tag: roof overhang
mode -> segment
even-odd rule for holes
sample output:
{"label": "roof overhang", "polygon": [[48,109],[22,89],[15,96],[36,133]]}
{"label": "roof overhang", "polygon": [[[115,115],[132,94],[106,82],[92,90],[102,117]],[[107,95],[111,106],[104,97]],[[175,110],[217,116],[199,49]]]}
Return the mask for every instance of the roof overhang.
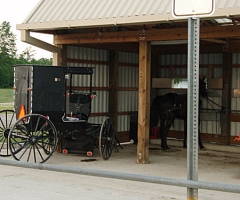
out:
{"label": "roof overhang", "polygon": [[[169,45],[169,42],[180,45],[178,41],[187,39],[187,25],[188,19],[182,19],[174,18],[171,13],[172,5],[172,0],[103,0],[99,1],[93,0],[40,0],[38,4],[29,15],[23,23],[17,25],[17,29],[21,30],[22,34],[27,36],[23,41],[52,52],[58,52],[61,45],[95,45],[108,44],[111,49],[110,43],[114,43],[114,47],[119,43],[129,44],[136,43],[143,38],[149,42],[158,41],[158,45]],[[239,51],[238,45],[240,41],[240,1],[232,0],[215,0],[216,4],[215,11],[211,16],[205,17],[201,17],[201,31],[200,40],[206,44],[214,44],[223,45],[233,49],[232,51]],[[48,33],[54,35],[54,44],[59,46],[56,50],[50,45],[44,45],[44,41],[41,42],[29,36],[31,32]]]}
{"label": "roof overhang", "polygon": [[[84,28],[103,27],[126,26],[148,24],[166,23],[168,22],[175,23],[188,20],[186,19],[177,19],[173,17],[171,13],[172,1],[170,0],[140,0],[137,5],[134,0],[110,0],[100,1],[90,0],[86,1],[82,0],[71,0],[71,2],[64,0],[50,0],[46,1],[42,0],[39,3],[22,24],[17,24],[17,30],[27,30],[40,32],[46,30],[54,30],[74,28]],[[222,18],[240,18],[240,5],[239,1],[229,0],[216,0],[216,6],[215,11],[211,17],[203,17],[202,20],[206,20]],[[129,4],[133,7],[132,9],[128,8]],[[75,8],[79,5],[78,9]],[[133,9],[135,5],[137,7]],[[151,8],[155,6],[155,9]],[[148,6],[148,8],[144,8]]]}

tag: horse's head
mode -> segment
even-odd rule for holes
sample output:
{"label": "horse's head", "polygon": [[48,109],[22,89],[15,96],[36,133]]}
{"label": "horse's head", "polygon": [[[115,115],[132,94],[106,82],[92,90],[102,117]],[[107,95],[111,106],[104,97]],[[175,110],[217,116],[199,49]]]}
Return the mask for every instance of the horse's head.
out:
{"label": "horse's head", "polygon": [[208,94],[207,95],[207,90],[205,81],[205,77],[203,77],[203,78],[199,80],[199,92],[200,96],[205,97],[203,98],[207,98]]}

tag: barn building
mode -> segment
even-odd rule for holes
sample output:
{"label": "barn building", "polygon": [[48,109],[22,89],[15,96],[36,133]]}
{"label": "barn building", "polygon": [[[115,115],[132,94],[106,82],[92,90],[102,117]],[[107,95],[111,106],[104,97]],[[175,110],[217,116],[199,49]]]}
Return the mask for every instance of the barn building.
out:
{"label": "barn building", "polygon": [[[148,163],[149,123],[150,101],[157,95],[161,95],[168,92],[185,93],[184,81],[187,77],[187,56],[188,20],[174,18],[171,13],[172,9],[172,0],[58,0],[40,0],[22,24],[18,24],[17,28],[21,33],[21,40],[32,45],[42,48],[53,53],[53,65],[58,65],[80,67],[94,67],[94,75],[93,86],[98,95],[97,99],[93,102],[91,118],[91,122],[98,123],[102,122],[104,117],[108,115],[114,119],[117,136],[122,143],[136,137],[136,128],[133,123],[138,124],[138,149],[144,149],[142,163]],[[200,18],[200,50],[199,71],[200,77],[206,76],[207,80],[208,96],[215,104],[204,100],[201,116],[201,129],[203,141],[225,145],[240,144],[234,140],[240,132],[240,7],[240,0],[216,0],[214,15]],[[176,120],[168,136],[172,138],[183,138],[183,120]],[[33,32],[53,35],[53,45],[47,43],[31,36]],[[174,86],[174,80],[180,80],[180,84]],[[76,80],[75,87],[80,80]]]}

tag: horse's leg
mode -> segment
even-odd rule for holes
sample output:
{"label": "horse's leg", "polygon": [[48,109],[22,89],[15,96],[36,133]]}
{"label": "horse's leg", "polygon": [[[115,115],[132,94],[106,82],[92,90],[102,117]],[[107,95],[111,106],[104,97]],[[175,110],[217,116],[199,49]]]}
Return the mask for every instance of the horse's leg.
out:
{"label": "horse's leg", "polygon": [[169,118],[165,119],[167,120],[161,120],[161,148],[164,150],[166,150],[170,149],[167,144],[167,135],[170,128],[173,123],[173,117]]}
{"label": "horse's leg", "polygon": [[184,119],[184,137],[183,144],[183,148],[187,148],[187,119]]}
{"label": "horse's leg", "polygon": [[161,144],[161,148],[164,149],[166,148],[166,133],[167,135],[165,125],[165,119],[160,119],[160,127],[159,131],[160,131]]}

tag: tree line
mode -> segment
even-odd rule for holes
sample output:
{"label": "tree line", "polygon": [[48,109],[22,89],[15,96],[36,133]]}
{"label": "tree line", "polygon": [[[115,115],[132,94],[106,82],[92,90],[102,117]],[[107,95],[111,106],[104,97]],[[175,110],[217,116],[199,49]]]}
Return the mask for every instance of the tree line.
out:
{"label": "tree line", "polygon": [[14,65],[23,64],[47,65],[52,65],[52,58],[48,59],[47,58],[35,59],[34,56],[34,50],[32,50],[30,46],[25,49],[20,55],[17,54],[16,39],[16,35],[14,35],[11,31],[11,27],[9,22],[4,21],[0,26],[0,88],[9,88],[13,87],[14,70],[13,67]]}

